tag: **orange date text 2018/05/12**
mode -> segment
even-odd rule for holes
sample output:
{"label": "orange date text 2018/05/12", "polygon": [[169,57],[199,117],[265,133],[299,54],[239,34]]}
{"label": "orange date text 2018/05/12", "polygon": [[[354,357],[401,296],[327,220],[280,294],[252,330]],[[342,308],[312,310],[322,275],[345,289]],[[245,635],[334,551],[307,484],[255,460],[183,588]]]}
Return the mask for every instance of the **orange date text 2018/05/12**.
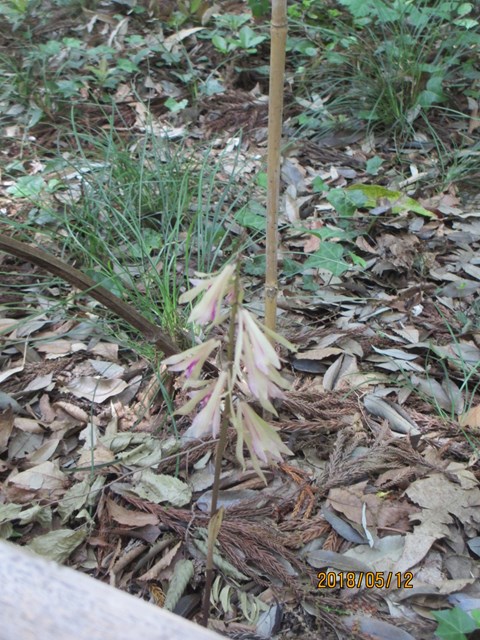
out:
{"label": "orange date text 2018/05/12", "polygon": [[393,587],[398,589],[403,588],[408,589],[413,588],[412,580],[414,575],[410,572],[353,572],[337,573],[333,571],[329,572],[320,572],[317,574],[318,582],[317,589],[349,588],[361,588],[372,589],[376,588],[380,589]]}

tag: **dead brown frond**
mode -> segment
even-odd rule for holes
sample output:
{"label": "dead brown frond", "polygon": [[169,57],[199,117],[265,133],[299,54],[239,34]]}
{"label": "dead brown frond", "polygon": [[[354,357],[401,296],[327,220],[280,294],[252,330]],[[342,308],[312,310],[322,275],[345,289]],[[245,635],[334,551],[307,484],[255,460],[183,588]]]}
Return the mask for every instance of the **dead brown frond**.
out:
{"label": "dead brown frond", "polygon": [[286,534],[285,544],[288,548],[297,549],[311,541],[326,536],[330,529],[330,525],[325,520],[323,516],[317,515],[313,519],[307,520],[298,517],[286,520],[278,525],[279,530]]}
{"label": "dead brown frond", "polygon": [[[341,396],[337,393],[328,393],[320,394],[319,392],[311,389],[311,385],[306,385],[299,389],[286,393],[281,407],[289,411],[293,414],[302,416],[305,420],[318,421],[322,424],[328,424],[333,430],[337,430],[341,426],[345,426],[341,419],[356,412],[357,408],[357,401],[353,396],[346,398]],[[298,428],[302,428],[303,423],[299,423]],[[289,427],[294,430],[293,423]]]}

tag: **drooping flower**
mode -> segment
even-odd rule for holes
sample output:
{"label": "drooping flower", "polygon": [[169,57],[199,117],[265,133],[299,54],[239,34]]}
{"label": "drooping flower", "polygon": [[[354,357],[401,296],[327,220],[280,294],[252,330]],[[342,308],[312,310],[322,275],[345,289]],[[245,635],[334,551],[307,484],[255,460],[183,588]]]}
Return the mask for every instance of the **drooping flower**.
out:
{"label": "drooping flower", "polygon": [[223,270],[213,277],[205,277],[201,279],[191,279],[194,287],[180,296],[179,301],[183,303],[193,300],[203,292],[205,292],[201,301],[195,305],[190,314],[188,321],[203,325],[212,323],[213,325],[217,324],[223,320],[221,309],[224,298],[231,293],[233,286],[233,277],[235,270],[235,264],[225,265]]}
{"label": "drooping flower", "polygon": [[194,406],[203,400],[203,407],[194,418],[191,425],[183,436],[187,438],[201,438],[207,435],[214,437],[218,436],[220,425],[222,397],[225,391],[225,386],[227,379],[227,372],[221,372],[217,380],[200,391],[185,405],[180,409],[175,412],[184,415],[190,413]]}
{"label": "drooping flower", "polygon": [[211,339],[206,342],[163,360],[163,363],[168,367],[170,371],[183,371],[186,379],[185,386],[193,386],[191,383],[198,380],[203,366],[205,362],[214,349],[218,348],[220,344],[220,340]]}
{"label": "drooping flower", "polygon": [[266,410],[276,414],[270,399],[284,397],[280,387],[289,388],[289,383],[283,379],[277,370],[280,366],[280,361],[272,345],[257,322],[249,312],[242,308],[238,310],[237,321],[237,338],[235,353],[235,370],[238,376],[243,364],[246,380],[250,391]]}
{"label": "drooping flower", "polygon": [[236,411],[232,413],[232,422],[237,432],[237,458],[244,467],[243,448],[243,441],[247,445],[253,465],[256,471],[265,482],[265,478],[260,466],[260,461],[267,464],[275,461],[280,462],[284,461],[282,455],[293,455],[292,451],[284,444],[278,434],[277,429],[261,418],[246,402],[241,401],[237,403]]}

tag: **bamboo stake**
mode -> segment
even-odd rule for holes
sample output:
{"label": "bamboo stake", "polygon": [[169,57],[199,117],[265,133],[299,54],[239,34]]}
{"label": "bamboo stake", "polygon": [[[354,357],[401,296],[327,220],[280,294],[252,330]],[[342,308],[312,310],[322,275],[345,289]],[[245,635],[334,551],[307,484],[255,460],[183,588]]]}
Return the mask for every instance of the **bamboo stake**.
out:
{"label": "bamboo stake", "polygon": [[282,126],[285,62],[285,55],[287,32],[287,0],[272,0],[270,69],[268,125],[267,180],[267,220],[266,253],[265,306],[265,324],[270,330],[275,330],[278,283],[277,269],[278,253],[278,218],[280,183],[280,157]]}

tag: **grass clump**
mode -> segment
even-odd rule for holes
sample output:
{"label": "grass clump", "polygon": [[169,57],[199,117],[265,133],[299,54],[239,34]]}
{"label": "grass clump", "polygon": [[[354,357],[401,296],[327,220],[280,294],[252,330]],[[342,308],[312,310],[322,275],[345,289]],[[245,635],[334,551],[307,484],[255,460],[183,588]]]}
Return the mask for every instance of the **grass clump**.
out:
{"label": "grass clump", "polygon": [[472,80],[479,77],[474,64],[480,45],[480,34],[478,18],[471,3],[422,0],[416,3],[406,0],[358,2],[354,0],[340,0],[334,6],[331,2],[322,9],[319,3],[303,0],[304,12],[300,19],[309,23],[307,30],[312,40],[320,43],[319,50],[321,55],[313,59],[303,72],[304,91],[311,95],[318,94],[325,102],[324,109],[310,114],[310,121],[302,114],[303,123],[321,129],[341,126],[348,127],[363,122],[366,127],[391,132],[400,137],[410,136],[417,126],[426,127],[436,126],[433,121],[446,107],[466,113],[468,96],[478,99],[479,91]]}
{"label": "grass clump", "polygon": [[133,139],[115,130],[113,113],[109,125],[95,132],[80,128],[72,117],[71,129],[75,146],[45,162],[42,172],[29,176],[22,164],[14,163],[10,169],[15,182],[10,188],[10,195],[29,201],[32,206],[27,217],[5,220],[8,224],[30,236],[35,233],[47,236],[55,251],[64,255],[91,278],[133,306],[148,319],[159,325],[172,336],[183,335],[184,315],[176,306],[180,292],[187,286],[189,271],[213,271],[230,258],[238,243],[231,229],[233,213],[245,194],[236,185],[237,162],[230,152],[229,163],[233,168],[227,177],[223,172],[223,151],[188,149],[181,143],[174,143],[147,125],[144,134]]}

